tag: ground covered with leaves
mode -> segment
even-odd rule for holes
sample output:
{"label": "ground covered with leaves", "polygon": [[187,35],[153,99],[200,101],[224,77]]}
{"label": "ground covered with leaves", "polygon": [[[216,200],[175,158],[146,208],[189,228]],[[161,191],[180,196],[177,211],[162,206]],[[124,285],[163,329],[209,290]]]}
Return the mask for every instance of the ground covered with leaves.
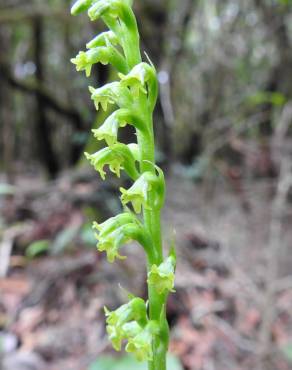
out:
{"label": "ground covered with leaves", "polygon": [[[36,180],[22,179],[21,186],[3,189],[0,203],[1,212],[0,311],[0,368],[6,370],[106,370],[141,369],[125,356],[116,362],[105,332],[103,306],[114,308],[126,300],[127,290],[146,298],[145,265],[140,250],[133,245],[125,246],[128,259],[109,266],[104,256],[95,250],[95,242],[90,226],[91,220],[104,218],[116,212],[118,205],[115,201],[117,184],[102,185],[86,172],[77,175],[67,174],[49,185]],[[267,287],[267,275],[265,249],[268,241],[273,183],[257,182],[256,186],[244,185],[240,190],[224,180],[195,184],[181,177],[177,168],[168,179],[168,190],[166,206],[163,214],[166,249],[176,239],[178,262],[175,293],[170,296],[168,310],[171,333],[170,351],[175,358],[171,360],[171,370],[188,370],[240,370],[255,369],[288,370],[292,368],[292,284],[289,274],[292,264],[292,259],[284,245],[291,240],[289,206],[285,221],[285,237],[279,253],[279,277],[272,298]],[[271,318],[265,311],[268,305],[274,305]]]}

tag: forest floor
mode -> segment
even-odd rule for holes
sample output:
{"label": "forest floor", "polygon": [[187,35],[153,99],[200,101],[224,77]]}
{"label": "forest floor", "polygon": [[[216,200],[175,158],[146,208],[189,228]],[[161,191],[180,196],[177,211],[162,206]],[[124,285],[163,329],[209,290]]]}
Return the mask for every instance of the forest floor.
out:
{"label": "forest floor", "polygon": [[[167,180],[168,188],[166,204],[163,214],[165,249],[169,247],[175,237],[178,255],[176,293],[170,296],[168,313],[171,329],[170,351],[179,358],[186,370],[245,370],[249,369],[276,370],[292,370],[292,303],[292,283],[291,278],[292,256],[287,247],[292,240],[291,219],[291,206],[287,207],[283,235],[276,263],[279,274],[279,289],[269,296],[266,254],[269,237],[271,206],[274,192],[272,184],[266,181],[244,184],[239,188],[225,181],[195,184],[173,173]],[[87,220],[96,215],[112,214],[118,207],[113,199],[115,183],[106,188],[82,173],[77,179],[65,175],[52,184],[22,179],[17,185],[15,194],[0,200],[2,239],[0,249],[9,251],[9,266],[4,266],[4,258],[0,262],[0,270],[3,276],[0,281],[0,370],[87,370],[92,362],[102,354],[113,353],[105,335],[103,305],[113,308],[127,300],[125,290],[146,297],[144,260],[140,250],[129,245],[124,248],[129,259],[109,265],[104,256],[96,252]],[[268,306],[275,308],[271,319],[265,312]],[[262,327],[268,327],[268,337]],[[264,339],[269,343],[262,347]]]}

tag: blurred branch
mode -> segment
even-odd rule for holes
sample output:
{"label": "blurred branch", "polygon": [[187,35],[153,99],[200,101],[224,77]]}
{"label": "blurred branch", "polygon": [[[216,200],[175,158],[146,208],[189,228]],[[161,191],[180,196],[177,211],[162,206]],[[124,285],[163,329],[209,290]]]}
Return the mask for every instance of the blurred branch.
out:
{"label": "blurred branch", "polygon": [[167,38],[167,42],[165,44],[165,54],[163,59],[159,68],[160,72],[160,98],[166,126],[173,127],[175,123],[175,116],[171,96],[171,79],[175,73],[175,69],[178,64],[178,59],[183,53],[189,24],[192,19],[193,13],[196,5],[196,1],[190,0],[185,0],[180,3],[179,12],[177,7],[178,3],[177,0],[169,0],[168,21],[165,34]]}
{"label": "blurred branch", "polygon": [[0,70],[1,74],[6,81],[13,87],[25,93],[32,95],[41,96],[47,106],[56,112],[68,118],[74,123],[74,127],[78,130],[82,130],[84,126],[82,117],[79,112],[72,107],[67,106],[58,100],[43,86],[33,82],[25,82],[18,79],[13,76],[8,67],[4,64],[0,62]]}
{"label": "blurred branch", "polygon": [[[39,157],[45,165],[50,176],[55,177],[59,171],[60,167],[57,154],[55,152],[51,133],[52,127],[50,124],[46,113],[47,101],[43,94],[35,94],[36,100],[36,113],[33,121],[37,140],[37,145]],[[45,76],[43,60],[44,48],[44,33],[45,29],[43,19],[35,17],[32,22],[33,40],[34,61],[36,68],[35,75],[37,86],[43,86],[45,83]]]}

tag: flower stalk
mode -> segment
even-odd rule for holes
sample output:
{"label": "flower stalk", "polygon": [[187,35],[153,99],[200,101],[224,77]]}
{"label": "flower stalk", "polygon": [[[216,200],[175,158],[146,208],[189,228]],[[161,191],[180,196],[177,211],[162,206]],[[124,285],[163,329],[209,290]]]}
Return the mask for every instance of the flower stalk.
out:
{"label": "flower stalk", "polygon": [[[92,131],[96,139],[105,141],[106,147],[93,154],[84,153],[104,181],[106,174],[105,167],[118,176],[123,169],[133,182],[129,189],[121,188],[121,202],[124,207],[124,212],[100,224],[94,223],[93,227],[96,231],[97,247],[100,252],[105,252],[110,263],[127,257],[119,253],[124,244],[135,241],[146,251],[147,267],[148,301],[131,296],[129,302],[112,312],[105,308],[107,332],[115,350],[120,351],[124,342],[126,351],[133,354],[138,361],[148,361],[148,370],[167,370],[166,360],[169,338],[169,330],[166,315],[166,304],[169,293],[173,292],[176,257],[173,249],[167,257],[163,254],[161,231],[161,210],[164,204],[165,184],[163,171],[155,165],[155,148],[153,128],[153,115],[158,93],[158,85],[156,71],[152,63],[142,61],[139,42],[139,34],[131,0],[78,0],[71,9],[73,16],[87,11],[91,22],[100,19],[108,26],[109,30],[98,35],[86,45],[88,51],[81,51],[72,61],[78,71],[85,71],[88,78],[95,63],[110,64],[116,69],[118,80],[99,87],[89,87],[92,99],[97,110],[101,107],[106,111],[109,104],[114,104],[117,108],[98,129]],[[127,145],[119,142],[118,138],[119,130],[129,123],[136,129],[137,142]]]}

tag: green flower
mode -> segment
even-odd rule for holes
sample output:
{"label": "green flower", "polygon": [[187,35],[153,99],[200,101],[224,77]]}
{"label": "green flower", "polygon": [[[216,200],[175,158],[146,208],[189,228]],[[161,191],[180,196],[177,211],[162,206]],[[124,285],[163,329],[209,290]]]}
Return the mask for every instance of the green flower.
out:
{"label": "green flower", "polygon": [[135,297],[130,301],[126,304],[123,305],[114,311],[110,311],[105,307],[106,322],[107,326],[106,329],[113,346],[115,350],[120,351],[121,347],[122,340],[136,335],[143,330],[137,321],[141,321],[143,316],[143,322],[146,322],[146,305],[144,301],[140,298]]}
{"label": "green flower", "polygon": [[108,104],[116,104],[120,107],[129,107],[132,103],[132,98],[128,89],[121,86],[119,82],[113,82],[107,84],[102,87],[95,89],[90,85],[89,90],[91,93],[91,98],[94,102],[95,106],[98,111],[99,107],[99,103],[106,112]]}
{"label": "green flower", "polygon": [[94,166],[95,170],[99,172],[102,179],[105,180],[105,177],[106,173],[104,170],[104,166],[108,164],[111,172],[115,173],[119,178],[120,176],[120,170],[123,169],[122,165],[124,161],[123,157],[115,153],[109,148],[105,148],[91,155],[87,153],[85,153],[86,158],[90,161],[93,166]]}
{"label": "green flower", "polygon": [[105,179],[105,175],[104,166],[109,165],[110,171],[114,173],[120,178],[120,171],[124,169],[132,179],[136,179],[139,175],[136,166],[136,160],[132,153],[133,148],[129,145],[118,143],[105,148],[91,155],[87,153],[85,153],[86,158],[90,161],[93,166],[94,166],[95,170],[99,172],[103,180]]}
{"label": "green flower", "polygon": [[127,258],[126,257],[119,254],[119,250],[121,246],[131,241],[132,241],[131,237],[127,236],[123,231],[125,227],[125,224],[114,231],[110,234],[104,237],[100,236],[96,234],[98,241],[97,247],[98,251],[102,252],[106,252],[108,262],[112,263],[117,259],[123,260]]}
{"label": "green flower", "polygon": [[93,223],[93,228],[97,230],[99,232],[99,236],[97,237],[104,237],[109,234],[113,232],[116,229],[123,225],[125,225],[131,223],[135,224],[139,224],[138,220],[137,219],[132,213],[128,212],[124,212],[124,213],[119,214],[116,216],[110,218],[104,222],[100,224],[96,222]]}
{"label": "green flower", "polygon": [[111,18],[115,19],[119,16],[122,2],[118,0],[100,0],[97,2],[93,3],[93,5],[89,8],[88,13],[88,15],[91,21],[93,21],[103,16],[111,17]]}
{"label": "green flower", "polygon": [[98,239],[97,249],[101,252],[106,252],[108,261],[112,264],[117,258],[122,260],[127,258],[119,254],[119,250],[123,245],[135,240],[139,242],[143,242],[143,229],[140,225],[133,223],[129,223],[121,226],[116,229],[110,233],[105,235],[101,233],[102,234],[96,234],[96,238]]}
{"label": "green flower", "polygon": [[149,80],[151,79],[155,79],[156,77],[155,71],[153,67],[152,67],[148,64],[143,62],[133,67],[133,69],[126,75],[119,73],[119,77],[121,78],[121,85],[124,86],[129,87],[133,90],[132,91],[135,96],[139,96],[140,91],[145,94],[147,93],[146,85]]}
{"label": "green flower", "polygon": [[96,47],[98,48],[91,49],[85,52],[84,51],[80,51],[76,57],[71,59],[71,62],[76,65],[76,70],[79,71],[85,70],[87,78],[88,77],[89,77],[91,72],[92,66],[92,65],[97,63],[99,62],[105,65],[108,64],[111,56],[111,53],[108,47]]}
{"label": "green flower", "polygon": [[106,323],[110,325],[114,325],[121,326],[126,323],[132,321],[132,320],[139,321],[146,318],[146,304],[144,300],[138,297],[134,297],[127,303],[121,306],[117,309],[113,311],[109,311],[105,306]]}
{"label": "green flower", "polygon": [[89,18],[93,21],[97,19],[102,17],[105,21],[110,19],[115,20],[118,18],[125,22],[129,21],[129,16],[132,12],[130,7],[132,4],[132,0],[98,0],[93,2],[92,6],[89,8],[88,13]]}
{"label": "green flower", "polygon": [[118,129],[120,125],[120,124],[117,118],[116,112],[114,112],[114,113],[110,115],[102,125],[97,129],[93,129],[92,131],[94,135],[94,137],[98,140],[105,140],[108,146],[111,146],[117,142]]}
{"label": "green flower", "polygon": [[173,256],[169,256],[167,259],[158,266],[156,264],[152,265],[150,272],[148,274],[148,283],[152,285],[160,295],[161,294],[169,292],[174,292],[174,287],[175,259]]}
{"label": "green flower", "polygon": [[148,195],[149,191],[151,190],[153,185],[159,180],[155,175],[150,172],[144,172],[134,183],[131,187],[127,190],[121,187],[120,190],[122,194],[121,197],[122,204],[125,205],[130,202],[131,202],[136,213],[140,213],[142,206],[147,209],[151,209],[149,202]]}

